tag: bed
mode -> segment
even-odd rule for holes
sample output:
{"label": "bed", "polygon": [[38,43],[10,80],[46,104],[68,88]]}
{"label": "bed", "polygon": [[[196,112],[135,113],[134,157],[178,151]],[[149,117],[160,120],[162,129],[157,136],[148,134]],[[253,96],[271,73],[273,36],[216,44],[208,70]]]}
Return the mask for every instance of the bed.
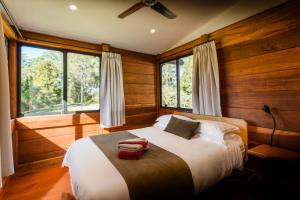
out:
{"label": "bed", "polygon": [[[115,145],[113,141],[119,140],[121,136],[146,138],[151,144],[153,149],[159,149],[156,153],[149,153],[149,157],[143,158],[137,161],[120,161],[116,159],[104,149],[97,146],[93,138],[89,137],[83,138],[76,141],[70,146],[64,158],[63,165],[69,168],[72,190],[75,197],[81,200],[112,199],[165,199],[170,197],[180,199],[192,196],[212,186],[225,177],[230,175],[232,170],[243,167],[243,159],[247,159],[247,123],[243,120],[239,119],[201,115],[177,112],[173,114],[186,116],[192,119],[201,119],[224,122],[238,126],[240,130],[239,135],[243,144],[244,151],[240,149],[241,144],[237,144],[233,142],[228,145],[221,145],[196,139],[187,140],[183,138],[176,136],[156,127],[149,127],[140,129],[130,130],[128,132],[118,134],[112,133],[100,138],[103,144],[109,148]],[[128,164],[127,168],[123,166]]]}

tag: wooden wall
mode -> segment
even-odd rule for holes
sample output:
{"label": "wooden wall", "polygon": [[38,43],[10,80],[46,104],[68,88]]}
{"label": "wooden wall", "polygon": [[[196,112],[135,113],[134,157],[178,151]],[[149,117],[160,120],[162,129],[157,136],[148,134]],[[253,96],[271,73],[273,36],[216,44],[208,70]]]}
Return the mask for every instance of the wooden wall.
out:
{"label": "wooden wall", "polygon": [[263,105],[267,104],[274,110],[278,125],[278,129],[300,132],[300,128],[299,124],[300,118],[300,37],[300,5],[298,0],[275,8],[269,11],[243,21],[212,33],[210,37],[216,40],[219,44],[218,52],[220,65],[222,102],[223,111],[225,115],[244,118],[252,125],[272,128],[272,122],[267,114],[261,111]]}
{"label": "wooden wall", "polygon": [[[249,135],[249,139],[265,143],[269,143],[271,130],[267,129],[257,128],[258,127],[272,128],[272,121],[269,115],[263,112],[262,108],[264,104],[270,105],[277,121],[277,129],[288,131],[292,131],[293,139],[286,143],[289,137],[280,135],[281,139],[275,141],[276,143],[289,148],[300,150],[300,135],[294,132],[300,132],[300,11],[300,1],[291,1],[262,13],[209,34],[209,38],[216,41],[219,61],[221,89],[221,102],[223,115],[226,116],[245,119],[251,127]],[[185,50],[187,53],[192,51]]]}
{"label": "wooden wall", "polygon": [[[293,1],[277,7],[258,15],[215,32],[209,36],[218,42],[218,50],[221,78],[221,98],[223,113],[226,116],[236,117],[246,119],[251,126],[260,127],[272,128],[272,121],[269,115],[268,115],[261,110],[265,103],[271,107],[277,122],[277,129],[296,132],[300,132],[300,56],[300,1]],[[257,129],[250,129],[249,138],[260,142],[269,143],[270,139]],[[294,137],[297,146],[288,142],[285,146],[300,150],[300,137]],[[281,141],[286,141],[287,139],[283,137]]]}
{"label": "wooden wall", "polygon": [[[64,155],[70,144],[77,139],[87,136],[127,129],[139,128],[151,125],[154,121],[157,115],[156,96],[155,92],[156,90],[156,57],[152,55],[144,54],[115,48],[111,47],[110,51],[120,53],[122,57],[124,76],[125,104],[126,108],[126,124],[125,126],[104,130],[100,129],[99,122],[100,121],[99,112],[77,114],[46,116],[40,116],[16,118],[15,123],[16,123],[15,146],[15,160],[17,160],[17,164],[24,164],[35,161],[38,161]],[[94,45],[71,40],[66,40],[62,38],[58,38],[30,32],[23,31],[25,37],[30,38],[26,41],[22,40],[21,42],[33,43],[48,46],[51,42],[51,46],[59,45],[57,46],[68,49],[81,48],[76,50],[87,49],[87,52],[93,51],[101,53],[101,48]],[[12,110],[14,113],[15,106]]]}

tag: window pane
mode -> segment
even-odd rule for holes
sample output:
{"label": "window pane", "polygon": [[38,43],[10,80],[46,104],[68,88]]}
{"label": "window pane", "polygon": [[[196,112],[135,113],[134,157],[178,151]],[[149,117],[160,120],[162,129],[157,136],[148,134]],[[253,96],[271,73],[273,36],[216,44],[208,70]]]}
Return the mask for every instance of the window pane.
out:
{"label": "window pane", "polygon": [[63,68],[63,53],[59,51],[45,49],[32,47],[22,46],[21,49],[21,101],[20,110],[21,114],[26,115],[35,115],[48,114],[63,113]]}
{"label": "window pane", "polygon": [[189,57],[186,57],[179,59],[179,67],[180,79],[179,77],[180,83],[180,107],[183,108],[187,108],[191,109],[192,107],[192,75],[193,57],[191,56],[187,56]]}
{"label": "window pane", "polygon": [[177,107],[177,80],[176,65],[176,61],[174,60],[169,62],[168,62],[161,65],[161,77],[162,85],[161,83],[162,103],[161,101],[163,108],[166,104],[167,106],[168,107]]}
{"label": "window pane", "polygon": [[98,56],[94,56],[75,53],[68,53],[68,86],[67,84],[68,90],[68,111],[80,111],[95,110],[99,110],[99,97],[100,63],[100,59]]}

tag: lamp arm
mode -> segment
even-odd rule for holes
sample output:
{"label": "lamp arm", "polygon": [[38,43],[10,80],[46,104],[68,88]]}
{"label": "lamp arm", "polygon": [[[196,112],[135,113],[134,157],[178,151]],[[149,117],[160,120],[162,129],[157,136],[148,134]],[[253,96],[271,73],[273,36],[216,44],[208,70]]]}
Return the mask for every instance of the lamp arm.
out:
{"label": "lamp arm", "polygon": [[276,121],[272,113],[269,114],[271,115],[273,122],[273,130],[271,136],[271,146],[273,146],[273,138],[276,128]]}

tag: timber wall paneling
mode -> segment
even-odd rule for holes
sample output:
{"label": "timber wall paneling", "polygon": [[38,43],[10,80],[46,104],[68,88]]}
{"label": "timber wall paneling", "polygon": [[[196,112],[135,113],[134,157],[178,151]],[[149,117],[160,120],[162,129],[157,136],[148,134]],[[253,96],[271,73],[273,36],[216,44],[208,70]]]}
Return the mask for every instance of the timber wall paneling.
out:
{"label": "timber wall paneling", "polygon": [[[262,111],[263,104],[267,104],[271,107],[277,122],[277,129],[285,131],[284,137],[281,135],[277,143],[280,146],[288,147],[299,150],[299,145],[300,134],[296,134],[300,132],[300,21],[300,1],[290,1],[283,4],[209,34],[209,40],[215,40],[217,45],[217,50],[219,63],[221,94],[221,101],[223,116],[239,118],[245,119],[251,127],[258,127],[249,129],[249,139],[264,143],[268,143],[270,139],[269,129],[272,128],[272,120],[269,115]],[[158,56],[161,61],[165,61],[165,57],[171,57],[170,52],[176,55],[176,48]],[[189,43],[180,48],[188,52],[188,48],[184,48],[184,46],[191,48]],[[159,109],[160,114],[165,113],[164,109]],[[174,112],[169,109],[165,112]],[[289,132],[291,137],[287,137]],[[263,127],[268,129],[258,128]]]}

